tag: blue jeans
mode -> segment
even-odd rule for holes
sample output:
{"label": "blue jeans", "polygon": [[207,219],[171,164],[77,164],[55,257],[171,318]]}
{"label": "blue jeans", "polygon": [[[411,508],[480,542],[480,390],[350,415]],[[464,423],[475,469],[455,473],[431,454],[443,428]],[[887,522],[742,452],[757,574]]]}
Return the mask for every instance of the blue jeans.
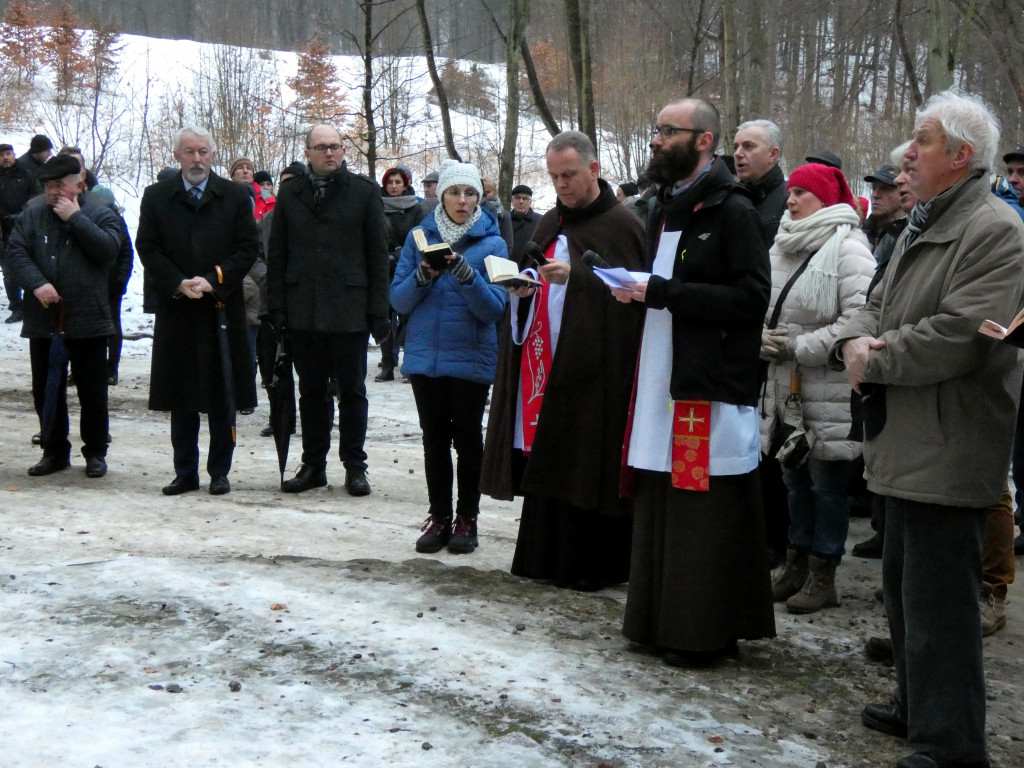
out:
{"label": "blue jeans", "polygon": [[811,554],[837,566],[841,562],[849,526],[848,486],[851,469],[851,461],[831,461],[809,458],[800,468],[783,470],[783,478],[787,488],[790,515],[789,544],[803,555]]}

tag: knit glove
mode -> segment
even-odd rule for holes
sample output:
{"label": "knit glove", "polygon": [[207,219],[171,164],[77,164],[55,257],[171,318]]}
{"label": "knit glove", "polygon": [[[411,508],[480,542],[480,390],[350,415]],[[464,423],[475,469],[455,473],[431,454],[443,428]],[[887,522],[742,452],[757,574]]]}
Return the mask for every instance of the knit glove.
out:
{"label": "knit glove", "polygon": [[425,287],[431,284],[432,280],[427,268],[421,263],[415,272],[415,279],[418,286]]}
{"label": "knit glove", "polygon": [[778,360],[779,350],[779,337],[776,335],[777,329],[773,329],[763,328],[760,352],[759,356],[762,361],[773,362]]}
{"label": "knit glove", "polygon": [[449,264],[449,271],[461,284],[467,285],[473,282],[476,274],[473,268],[461,255],[457,255]]}

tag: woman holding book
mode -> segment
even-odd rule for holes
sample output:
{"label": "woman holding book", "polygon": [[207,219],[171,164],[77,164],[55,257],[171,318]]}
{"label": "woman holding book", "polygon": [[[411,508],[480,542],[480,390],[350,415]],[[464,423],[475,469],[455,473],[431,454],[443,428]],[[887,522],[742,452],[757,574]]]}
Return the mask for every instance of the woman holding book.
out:
{"label": "woman holding book", "polygon": [[[479,172],[474,165],[447,160],[441,166],[437,188],[441,203],[406,237],[391,287],[391,306],[408,317],[403,373],[409,375],[423,433],[424,459],[430,510],[415,548],[419,552],[434,553],[447,546],[452,553],[470,553],[477,547],[477,519],[480,498],[479,479],[482,455],[482,418],[497,359],[496,323],[503,315],[507,299],[506,289],[487,281],[483,260],[490,255],[506,257],[507,249],[495,217],[480,205],[483,193]],[[448,243],[451,251],[440,260],[421,249]],[[458,454],[457,472],[453,472],[451,445]],[[457,497],[453,506],[453,476],[457,476]]]}
{"label": "woman holding book", "polygon": [[792,405],[799,408],[811,445],[808,459],[798,466],[784,467],[783,478],[787,488],[790,516],[786,564],[772,581],[774,600],[786,602],[790,613],[808,613],[839,604],[834,582],[835,571],[841,560],[849,525],[848,488],[853,460],[862,453],[862,439],[851,418],[851,390],[845,373],[827,367],[828,350],[842,327],[863,305],[875,264],[855,211],[853,196],[841,171],[824,165],[810,164],[797,168],[789,177],[787,208],[771,251],[772,294],[762,338],[761,358],[769,363],[761,405],[762,452],[774,454],[773,439],[785,413],[787,398],[799,380],[801,402],[795,398]]}

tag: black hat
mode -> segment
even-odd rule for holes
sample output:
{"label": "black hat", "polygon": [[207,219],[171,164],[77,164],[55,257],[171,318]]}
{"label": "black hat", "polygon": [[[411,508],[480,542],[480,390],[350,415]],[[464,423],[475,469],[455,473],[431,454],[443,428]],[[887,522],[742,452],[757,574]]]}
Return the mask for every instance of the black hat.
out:
{"label": "black hat", "polygon": [[50,158],[41,166],[37,174],[39,181],[44,182],[60,180],[68,176],[81,173],[81,166],[77,158],[71,155],[58,155]]}
{"label": "black hat", "polygon": [[273,179],[271,175],[266,170],[262,170],[254,173],[254,182],[258,184],[267,183],[274,184]]}
{"label": "black hat", "polygon": [[533,194],[532,189],[525,185],[521,184],[514,187],[511,191],[511,196],[520,195],[526,195],[532,198]]}
{"label": "black hat", "polygon": [[163,181],[174,177],[178,174],[178,169],[170,166],[164,166],[158,173],[156,177],[157,181]]}
{"label": "black hat", "polygon": [[639,194],[639,189],[636,183],[627,181],[619,184],[618,186],[626,197],[631,197]]}
{"label": "black hat", "polygon": [[10,151],[13,152],[13,146],[10,144],[4,143],[6,144],[0,144],[0,153],[6,152]]}
{"label": "black hat", "polygon": [[431,182],[436,184],[439,180],[439,174],[437,171],[433,171],[426,175],[423,179],[423,183],[431,183]]}
{"label": "black hat", "polygon": [[807,156],[805,159],[807,163],[816,163],[825,165],[842,170],[842,161],[836,154],[829,150],[825,149]]}
{"label": "black hat", "polygon": [[1003,155],[1002,159],[1005,164],[1013,160],[1024,160],[1024,147],[1017,147],[1017,148]]}
{"label": "black hat", "polygon": [[281,175],[298,176],[304,176],[306,172],[306,167],[301,161],[295,161],[282,170]]}
{"label": "black hat", "polygon": [[870,175],[864,177],[864,181],[870,183],[880,183],[888,186],[895,187],[896,185],[895,179],[897,175],[897,169],[891,164],[883,164]]}
{"label": "black hat", "polygon": [[35,154],[47,150],[52,150],[53,146],[51,141],[46,135],[38,134],[33,136],[30,142],[30,154]]}

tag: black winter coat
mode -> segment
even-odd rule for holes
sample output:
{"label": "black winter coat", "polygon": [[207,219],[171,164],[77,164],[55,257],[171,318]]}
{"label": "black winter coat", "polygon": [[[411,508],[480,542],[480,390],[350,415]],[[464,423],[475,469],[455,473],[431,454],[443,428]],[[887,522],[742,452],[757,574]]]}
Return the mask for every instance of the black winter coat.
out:
{"label": "black winter coat", "polygon": [[[198,207],[192,204],[179,173],[173,177],[147,187],[142,197],[136,247],[156,295],[156,301],[149,406],[153,410],[181,410],[206,412],[223,406],[224,391],[218,342],[215,304],[218,297],[224,301],[228,318],[230,347],[236,409],[253,408],[256,403],[255,378],[246,325],[242,280],[256,259],[258,234],[250,196],[244,187],[211,173]],[[206,277],[216,292],[198,299],[187,299],[176,292],[181,282],[196,276]],[[217,266],[223,274],[223,284],[218,283]]]}
{"label": "black winter coat", "polygon": [[[69,338],[93,338],[111,335],[115,330],[111,321],[108,291],[109,273],[117,258],[121,243],[121,225],[117,216],[106,208],[90,205],[80,198],[81,209],[64,222],[48,204],[28,206],[18,218],[9,240],[6,256],[19,284],[25,289],[24,318],[21,335],[26,338],[45,338],[57,333],[60,311],[64,313],[64,333]],[[62,300],[45,309],[32,292],[48,283],[52,284]]]}
{"label": "black winter coat", "polygon": [[334,176],[319,207],[315,204],[312,184],[306,176],[296,176],[282,183],[278,193],[271,232],[268,259],[268,305],[271,316],[285,311],[289,329],[339,333],[367,332],[385,322],[389,315],[389,277],[386,230],[380,188],[374,181],[341,168]]}
{"label": "black winter coat", "polygon": [[522,261],[524,257],[526,243],[530,241],[542,216],[531,209],[525,214],[519,214],[513,210],[505,214],[512,232],[512,247],[508,257],[524,268]]}
{"label": "black winter coat", "polygon": [[756,182],[743,185],[748,191],[752,199],[760,221],[760,231],[765,247],[770,248],[774,241],[783,215],[787,208],[787,198],[786,179],[780,166],[776,165]]}
{"label": "black winter coat", "polygon": [[653,202],[647,228],[647,271],[652,267],[661,232],[682,230],[671,279],[651,276],[645,297],[648,308],[669,309],[672,314],[673,363],[670,390],[673,399],[701,399],[754,407],[758,397],[760,368],[759,357],[762,325],[769,303],[771,284],[769,252],[760,239],[758,217],[743,187],[734,182],[723,161],[716,159],[707,175],[679,197],[669,198],[663,189]]}
{"label": "black winter coat", "polygon": [[23,209],[28,201],[34,196],[43,192],[36,176],[16,163],[12,167],[5,169],[0,169],[0,226],[2,230],[3,243],[6,243],[14,226],[15,218]]}

